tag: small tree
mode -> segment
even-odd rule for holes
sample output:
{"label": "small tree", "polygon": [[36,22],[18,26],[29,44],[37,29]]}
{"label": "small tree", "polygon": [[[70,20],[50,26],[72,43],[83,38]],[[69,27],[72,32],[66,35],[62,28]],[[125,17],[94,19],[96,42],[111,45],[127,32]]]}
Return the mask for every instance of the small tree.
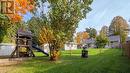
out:
{"label": "small tree", "polygon": [[108,37],[106,35],[102,34],[101,34],[97,36],[96,39],[96,44],[97,48],[104,48],[105,46],[108,42]]}
{"label": "small tree", "polygon": [[85,43],[85,41],[89,38],[89,34],[86,32],[78,32],[76,38],[75,37],[76,41],[76,44],[77,42],[78,46],[80,46]]}

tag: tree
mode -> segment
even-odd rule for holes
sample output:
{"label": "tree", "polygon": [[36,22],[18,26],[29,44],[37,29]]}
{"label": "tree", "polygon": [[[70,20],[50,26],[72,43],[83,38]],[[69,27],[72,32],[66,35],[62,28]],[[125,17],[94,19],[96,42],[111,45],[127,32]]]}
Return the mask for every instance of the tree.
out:
{"label": "tree", "polygon": [[86,32],[89,33],[90,38],[96,38],[97,33],[96,29],[92,28],[86,28]]}
{"label": "tree", "polygon": [[6,15],[2,14],[0,14],[0,34],[1,32],[0,37],[0,44],[2,42],[5,35],[6,35],[7,31],[6,31],[9,26],[9,22],[10,24],[8,17]]}
{"label": "tree", "polygon": [[28,12],[32,12],[33,10],[34,8],[35,10],[35,1],[33,0],[14,0],[15,2],[15,6],[14,4],[15,8],[14,6],[15,10],[14,8],[15,13],[13,14],[6,14],[12,22],[20,22],[22,19],[24,14],[26,14]]}
{"label": "tree", "polygon": [[[15,23],[12,23],[12,21],[8,17],[7,15],[4,15],[4,14],[0,14],[0,32],[1,34],[0,34],[0,44],[2,41],[3,43],[9,43],[10,41],[11,43],[16,43],[14,42],[14,37],[15,37],[16,33],[19,28],[24,26],[24,25],[22,22],[15,22]],[[26,25],[25,26],[26,26]]]}
{"label": "tree", "polygon": [[80,45],[84,43],[85,43],[85,41],[89,38],[89,34],[86,32],[78,32],[76,37],[76,41],[78,45]]}
{"label": "tree", "polygon": [[[7,37],[6,40],[8,41],[10,40],[7,40],[7,38],[10,39],[12,35],[16,32],[16,27],[19,26],[20,22],[21,23],[24,13],[25,14],[28,12],[30,12],[34,9],[35,5],[35,1],[31,0],[14,0],[15,2],[15,6],[14,4],[15,8],[14,6],[15,10],[14,8],[15,13],[13,14],[0,14],[0,34],[1,32],[0,37],[0,42],[4,41],[3,40],[3,37]],[[13,30],[14,31],[9,31],[9,30]]]}
{"label": "tree", "polygon": [[105,46],[108,42],[108,37],[104,34],[102,33],[96,37],[96,44],[97,48],[104,48]]}
{"label": "tree", "polygon": [[22,22],[18,22],[14,24],[12,24],[12,21],[10,21],[7,15],[1,14],[0,15],[0,34],[1,32],[0,37],[0,44],[1,42],[6,43],[10,43],[8,42],[14,43],[13,39],[14,39],[16,33],[18,28],[22,25],[24,25],[20,23]]}
{"label": "tree", "polygon": [[126,20],[124,19],[122,18],[124,17],[119,16],[115,16],[117,17],[114,17],[112,21],[110,26],[109,27],[109,31],[110,31],[112,35],[119,35],[120,37],[121,45],[124,41],[125,43],[126,38],[128,34],[128,31],[124,31],[128,29],[128,24]]}
{"label": "tree", "polygon": [[109,28],[107,26],[103,26],[101,29],[100,34],[104,34],[104,35],[108,36]]}
{"label": "tree", "polygon": [[[92,0],[47,0],[47,1],[49,4],[49,12],[43,17],[39,17],[42,19],[46,18],[46,20],[47,28],[45,30],[47,29],[51,35],[53,36],[52,40],[49,41],[51,42],[49,42],[45,40],[46,41],[41,41],[41,43],[44,42],[46,42],[50,44],[50,59],[53,60],[57,60],[58,58],[60,49],[63,48],[63,47],[66,42],[66,41],[70,40],[71,37],[73,37],[73,32],[74,34],[75,30],[77,27],[80,20],[86,17],[86,13],[87,13],[92,9],[88,6],[92,3]],[[41,30],[41,32],[44,31],[44,30]],[[47,38],[47,40],[49,39],[51,38]],[[44,39],[43,37],[42,39]],[[48,28],[49,26],[49,29]]]}
{"label": "tree", "polygon": [[36,17],[32,17],[31,20],[30,19],[27,23],[29,28],[34,36],[33,37],[33,43],[36,44],[36,42],[39,46],[41,43],[39,42],[39,38],[38,38],[41,30],[44,26],[44,22],[42,22],[42,20],[40,18]]}

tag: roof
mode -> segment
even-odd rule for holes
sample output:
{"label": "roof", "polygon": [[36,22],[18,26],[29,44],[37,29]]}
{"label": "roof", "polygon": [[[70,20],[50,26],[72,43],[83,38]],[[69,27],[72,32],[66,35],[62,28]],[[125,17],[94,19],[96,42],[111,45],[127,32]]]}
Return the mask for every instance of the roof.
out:
{"label": "roof", "polygon": [[93,38],[89,38],[91,39],[87,39],[86,42],[87,43],[95,43],[96,40]]}
{"label": "roof", "polygon": [[75,45],[77,44],[74,42],[67,42],[64,44],[74,44],[72,45],[76,44]]}
{"label": "roof", "polygon": [[18,36],[24,37],[28,37],[31,38],[32,36],[32,35],[31,31],[27,30],[28,31],[18,30],[17,32]]}

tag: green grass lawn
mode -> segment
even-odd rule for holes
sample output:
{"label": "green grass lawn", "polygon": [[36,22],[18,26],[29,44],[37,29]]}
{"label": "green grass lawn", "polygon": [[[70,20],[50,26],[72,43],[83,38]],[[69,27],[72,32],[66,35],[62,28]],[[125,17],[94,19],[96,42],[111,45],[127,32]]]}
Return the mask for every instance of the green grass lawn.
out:
{"label": "green grass lawn", "polygon": [[81,58],[81,50],[78,50],[72,51],[72,55],[70,57],[70,51],[62,51],[62,54],[60,60],[55,62],[49,61],[49,58],[47,57],[42,57],[42,54],[38,53],[35,54],[38,56],[30,60],[23,62],[22,64],[10,66],[11,70],[6,73],[130,73],[130,59],[126,58],[128,57],[121,56],[121,51],[117,49],[103,49],[101,54],[99,49],[89,49],[89,58]]}

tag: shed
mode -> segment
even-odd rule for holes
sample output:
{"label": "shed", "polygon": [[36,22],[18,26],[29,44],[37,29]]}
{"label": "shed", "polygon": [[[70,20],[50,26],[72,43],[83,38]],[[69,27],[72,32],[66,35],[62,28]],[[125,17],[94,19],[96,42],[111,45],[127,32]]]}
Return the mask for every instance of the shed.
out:
{"label": "shed", "polygon": [[64,49],[65,50],[77,50],[77,44],[73,42],[69,42],[65,44]]}

